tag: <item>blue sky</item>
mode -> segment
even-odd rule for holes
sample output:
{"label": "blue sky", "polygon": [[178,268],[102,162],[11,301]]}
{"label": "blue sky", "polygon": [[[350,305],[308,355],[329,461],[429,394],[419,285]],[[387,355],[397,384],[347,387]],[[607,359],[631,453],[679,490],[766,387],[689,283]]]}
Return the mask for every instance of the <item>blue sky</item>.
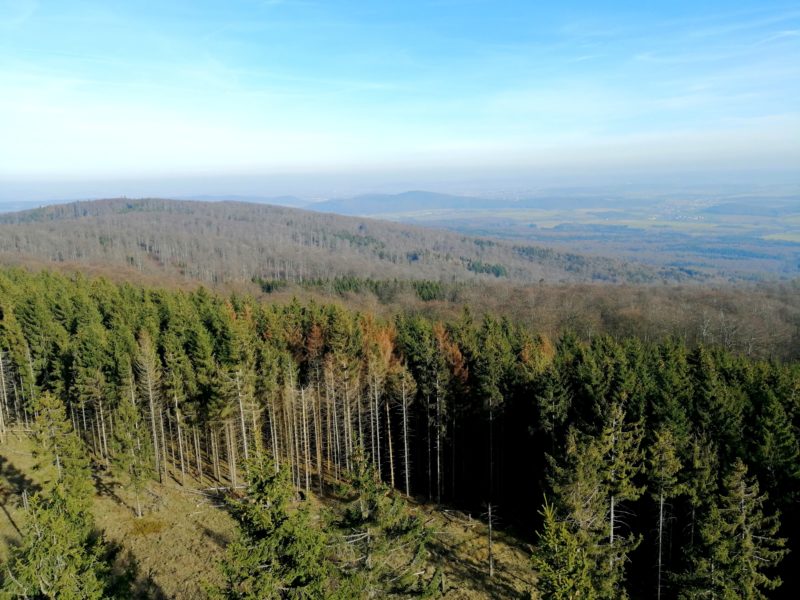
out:
{"label": "blue sky", "polygon": [[110,179],[289,174],[424,172],[620,172],[653,173],[707,170],[720,178],[744,169],[756,173],[797,172],[800,165],[800,4],[765,2],[590,2],[558,3],[451,0],[388,2],[295,1],[51,2],[0,0],[0,181]]}

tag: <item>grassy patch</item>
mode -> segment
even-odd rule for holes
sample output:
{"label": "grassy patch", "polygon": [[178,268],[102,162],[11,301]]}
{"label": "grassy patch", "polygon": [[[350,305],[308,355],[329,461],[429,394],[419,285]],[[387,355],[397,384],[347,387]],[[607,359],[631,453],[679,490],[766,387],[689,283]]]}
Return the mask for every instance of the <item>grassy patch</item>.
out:
{"label": "grassy patch", "polygon": [[133,521],[131,529],[131,534],[137,536],[145,536],[159,533],[164,530],[167,526],[165,522],[158,519],[150,518],[141,518]]}

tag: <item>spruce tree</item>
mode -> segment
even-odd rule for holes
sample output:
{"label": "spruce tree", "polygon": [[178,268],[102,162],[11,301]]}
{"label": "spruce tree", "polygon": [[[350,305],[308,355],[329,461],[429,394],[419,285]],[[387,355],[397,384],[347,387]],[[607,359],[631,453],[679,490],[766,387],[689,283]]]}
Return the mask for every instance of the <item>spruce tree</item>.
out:
{"label": "spruce tree", "polygon": [[588,555],[588,550],[567,522],[558,519],[554,506],[546,501],[540,513],[543,518],[543,524],[533,556],[533,562],[536,578],[536,589],[542,600],[591,600],[598,597],[592,581],[592,562]]}
{"label": "spruce tree", "polygon": [[539,410],[541,427],[550,438],[551,452],[555,454],[557,450],[561,451],[560,445],[564,437],[563,428],[567,419],[572,400],[565,372],[554,363],[544,374],[539,384],[540,388],[537,395],[537,401]]}
{"label": "spruce tree", "polygon": [[738,388],[727,384],[721,372],[720,358],[704,348],[699,348],[692,354],[694,386],[694,412],[692,420],[699,431],[710,436],[714,441],[721,460],[727,464],[736,456],[740,455],[742,447],[743,409],[745,398]]}
{"label": "spruce tree", "polygon": [[716,474],[719,467],[719,460],[715,445],[704,436],[693,438],[691,442],[691,456],[682,474],[682,489],[687,496],[690,509],[689,516],[689,543],[686,549],[687,556],[691,556],[698,540],[699,525],[699,515],[710,506],[717,491],[718,485]]}
{"label": "spruce tree", "polygon": [[700,529],[701,542],[703,551],[696,554],[692,562],[692,568],[687,577],[687,588],[682,595],[687,598],[719,597],[727,599],[739,598],[747,600],[759,600],[769,598],[765,592],[773,590],[781,585],[781,579],[768,571],[777,565],[788,551],[784,547],[787,540],[777,536],[780,524],[778,514],[765,515],[762,508],[767,496],[759,494],[759,487],[754,478],[747,477],[747,466],[738,458],[728,474],[724,479],[722,493],[717,502],[711,505]]}
{"label": "spruce tree", "polygon": [[640,539],[632,533],[622,533],[620,526],[619,507],[621,502],[635,500],[641,495],[642,487],[636,485],[634,480],[643,467],[640,447],[641,429],[639,424],[625,424],[624,413],[618,403],[613,403],[603,429],[597,437],[582,435],[573,428],[568,432],[565,458],[560,466],[553,461],[554,476],[551,482],[558,505],[586,550],[595,591],[600,598],[623,598],[628,596],[624,586],[626,557],[638,546]]}
{"label": "spruce tree", "polygon": [[624,533],[620,531],[621,520],[620,515],[623,503],[637,500],[645,488],[637,484],[636,479],[644,466],[644,457],[641,448],[643,429],[640,423],[627,423],[625,413],[620,402],[613,402],[609,408],[604,426],[596,442],[600,447],[602,455],[601,471],[608,497],[609,510],[608,517],[608,554],[609,572],[602,579],[605,588],[615,597],[620,598],[624,596],[623,586],[627,557],[640,543],[640,537],[632,533]]}
{"label": "spruce tree", "polygon": [[3,571],[3,593],[11,597],[55,598],[72,600],[114,597],[123,598],[128,596],[127,573],[120,577],[112,574],[110,564],[113,559],[113,552],[96,530],[90,508],[90,502],[93,489],[89,464],[82,444],[72,430],[71,423],[67,420],[62,403],[55,395],[44,393],[37,399],[38,413],[34,428],[34,436],[40,465],[50,467],[53,476],[43,492],[37,493],[31,498],[20,545],[12,549],[10,558]]}
{"label": "spruce tree", "polygon": [[564,460],[559,464],[551,457],[552,476],[551,481],[557,511],[563,514],[567,533],[575,538],[576,544],[585,554],[582,560],[586,563],[592,597],[611,596],[616,583],[608,581],[610,562],[610,555],[607,540],[608,488],[602,474],[604,455],[601,446],[590,437],[582,435],[572,427],[567,433]]}
{"label": "spruce tree", "polygon": [[757,397],[760,409],[755,421],[753,440],[755,447],[753,454],[757,465],[765,471],[765,480],[770,490],[781,493],[782,500],[788,504],[797,493],[795,484],[800,477],[800,465],[798,458],[800,451],[798,441],[789,416],[774,392],[765,385],[758,390]]}
{"label": "spruce tree", "polygon": [[217,598],[258,600],[277,599],[313,599],[327,597],[332,593],[331,566],[326,559],[327,537],[319,527],[312,522],[307,504],[302,503],[293,511],[289,505],[294,492],[286,469],[276,469],[274,463],[264,455],[249,462],[247,468],[248,485],[245,499],[231,499],[229,503],[232,514],[239,526],[239,539],[230,545],[222,565],[224,584],[211,592]]}
{"label": "spruce tree", "polygon": [[692,405],[693,397],[692,383],[686,358],[686,350],[682,343],[675,340],[669,340],[657,348],[654,360],[655,380],[651,393],[651,421],[654,426],[668,427],[672,433],[679,456],[685,457],[688,451],[691,428],[688,416]]}
{"label": "spruce tree", "polygon": [[167,469],[163,448],[164,441],[159,434],[159,426],[161,418],[162,405],[161,400],[162,388],[162,380],[161,363],[148,332],[144,330],[139,334],[136,362],[137,377],[140,389],[140,394],[146,404],[149,416],[149,426],[152,443],[155,470],[161,483],[163,484]]}
{"label": "spruce tree", "polygon": [[660,600],[662,593],[662,579],[664,560],[663,556],[664,546],[664,526],[668,516],[666,512],[666,503],[679,492],[677,475],[682,467],[677,454],[674,434],[670,428],[664,428],[656,432],[654,442],[650,448],[649,465],[649,478],[651,482],[651,494],[658,504],[658,525],[657,542],[658,546],[657,577],[657,598]]}
{"label": "spruce tree", "polygon": [[124,487],[134,495],[136,505],[135,509],[137,517],[142,517],[141,495],[153,473],[151,461],[152,448],[145,424],[137,407],[133,402],[131,395],[135,391],[131,390],[120,401],[116,414],[116,423],[112,440],[113,454],[112,465],[118,476],[122,479]]}
{"label": "spruce tree", "polygon": [[91,528],[91,522],[75,504],[66,487],[59,483],[48,495],[33,495],[29,502],[29,509],[23,531],[21,545],[12,549],[10,559],[4,570],[3,592],[11,597],[56,598],[68,600],[98,599],[105,597],[104,589],[110,576],[109,568],[102,556],[103,546]]}
{"label": "spruce tree", "polygon": [[74,499],[87,503],[93,489],[91,479],[89,462],[82,443],[73,430],[72,423],[68,420],[63,403],[58,397],[50,393],[43,393],[37,399],[35,404],[37,413],[33,426],[33,438],[35,442],[33,453],[36,463],[36,468],[42,470],[46,483],[45,490],[49,490],[59,484],[63,484]]}

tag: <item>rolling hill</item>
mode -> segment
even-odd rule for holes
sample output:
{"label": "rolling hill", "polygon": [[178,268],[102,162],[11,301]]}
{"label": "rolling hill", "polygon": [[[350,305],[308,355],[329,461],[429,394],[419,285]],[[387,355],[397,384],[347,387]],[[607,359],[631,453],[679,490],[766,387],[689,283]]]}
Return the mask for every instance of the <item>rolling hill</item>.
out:
{"label": "rolling hill", "polygon": [[355,218],[283,207],[237,202],[207,202],[154,199],[110,199],[65,204],[0,215],[0,261],[6,264],[47,263],[134,270],[143,273],[215,284],[259,280],[307,281],[342,276],[385,279],[426,280],[449,282],[501,279],[516,282],[649,282],[686,280],[692,277],[679,269],[660,269],[601,257],[556,251],[541,246],[466,236],[458,233],[363,218]]}

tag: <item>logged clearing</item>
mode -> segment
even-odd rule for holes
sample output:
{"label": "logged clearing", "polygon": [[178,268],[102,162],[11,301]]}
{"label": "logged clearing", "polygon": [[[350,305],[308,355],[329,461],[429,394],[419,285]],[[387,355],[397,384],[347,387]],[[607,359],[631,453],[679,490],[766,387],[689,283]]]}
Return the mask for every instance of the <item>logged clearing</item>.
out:
{"label": "logged clearing", "polygon": [[[153,482],[143,498],[144,517],[136,519],[133,508],[134,502],[101,466],[95,465],[95,482],[94,513],[98,527],[103,530],[107,539],[121,546],[119,565],[136,564],[138,594],[142,598],[194,599],[207,597],[204,588],[219,581],[218,563],[229,541],[237,535],[235,523],[224,509],[221,498],[172,481],[166,486]],[[424,512],[426,521],[437,532],[430,548],[433,555],[432,562],[443,569],[447,599],[507,598],[528,598],[533,584],[529,549],[516,539],[501,532],[495,532],[493,548],[495,563],[494,577],[489,578],[488,557],[488,531],[485,523],[459,511],[439,510],[427,505],[414,504],[412,509]],[[7,559],[10,547],[18,543],[25,521],[24,494],[34,494],[40,486],[32,454],[32,443],[23,433],[8,433],[5,443],[0,444],[0,501],[2,508],[0,519],[0,563]]]}

